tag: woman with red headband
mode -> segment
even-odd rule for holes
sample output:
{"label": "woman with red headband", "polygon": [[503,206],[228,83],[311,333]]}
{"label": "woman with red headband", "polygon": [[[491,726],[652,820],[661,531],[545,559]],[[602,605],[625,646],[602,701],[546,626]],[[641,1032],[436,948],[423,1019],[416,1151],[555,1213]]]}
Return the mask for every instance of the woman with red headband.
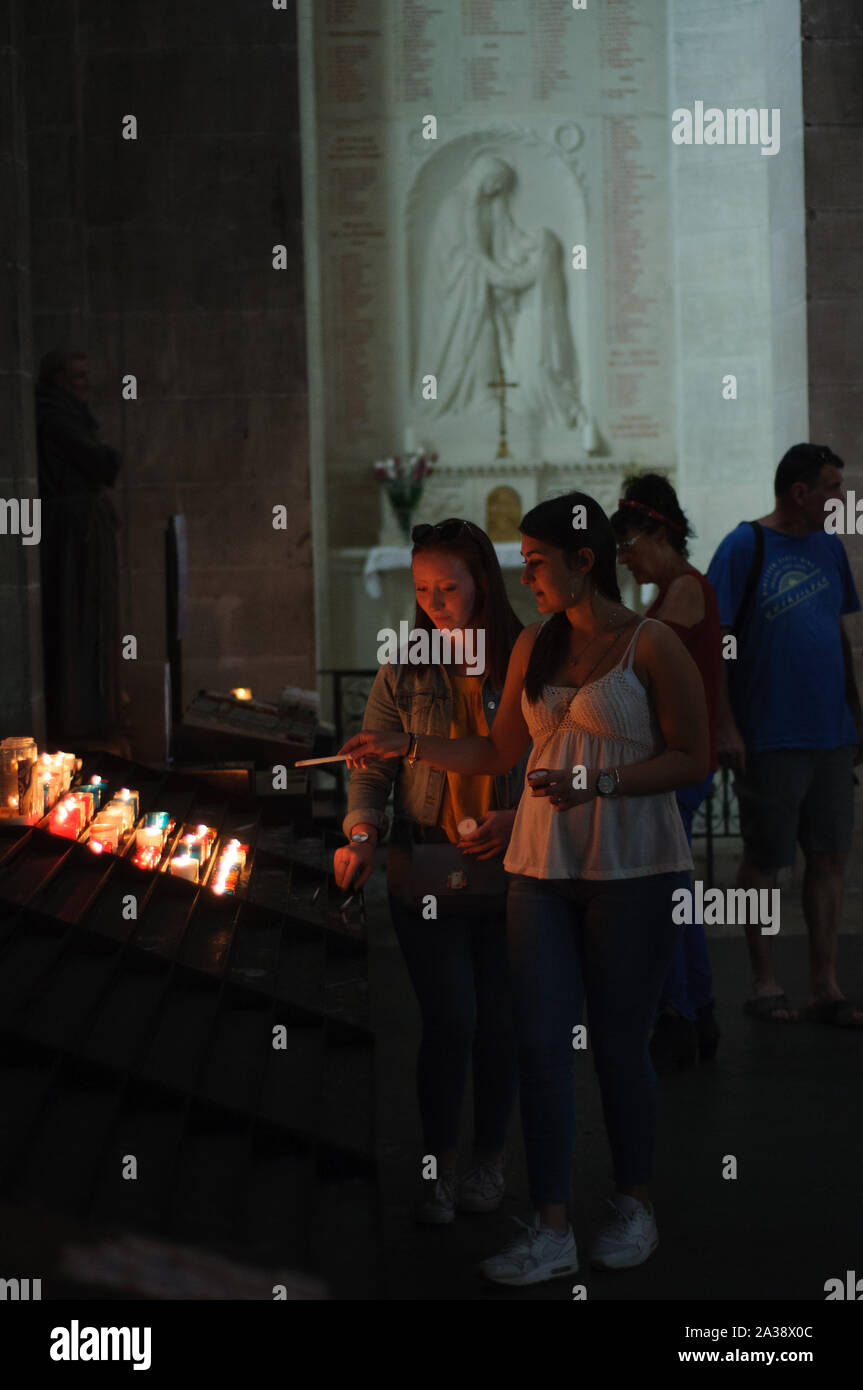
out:
{"label": "woman with red headband", "polygon": [[[717,765],[716,730],[721,668],[721,636],[716,596],[707,578],[689,563],[687,538],[693,533],[670,482],[661,475],[647,474],[628,480],[611,524],[618,539],[618,557],[639,584],[657,584],[659,592],[645,615],[667,623],[682,640],[699,669],[704,684],[710,724],[710,772],[704,782],[677,790],[678,807],[691,845],[693,816],[707,794]],[[680,1070],[694,1063],[697,1053],[703,1062],[714,1057],[720,1033],[715,1019],[711,969],[703,925],[696,923],[686,926],[665,981],[650,1052],[657,1071]]]}

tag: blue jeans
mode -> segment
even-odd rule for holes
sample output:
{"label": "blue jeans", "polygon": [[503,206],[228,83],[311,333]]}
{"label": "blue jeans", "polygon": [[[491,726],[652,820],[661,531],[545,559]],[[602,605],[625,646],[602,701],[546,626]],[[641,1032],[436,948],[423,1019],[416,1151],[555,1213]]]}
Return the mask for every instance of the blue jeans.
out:
{"label": "blue jeans", "polygon": [[[713,1003],[712,975],[704,924],[693,922],[684,926],[681,943],[675,951],[662,990],[659,1009],[672,1007],[690,1021],[694,1021],[699,1008]],[[677,793],[678,807],[690,847],[694,815],[709,791],[714,775],[712,771],[701,784],[680,789]],[[691,874],[687,881],[687,887],[692,888]]]}
{"label": "blue jeans", "polygon": [[449,906],[444,921],[426,921],[416,908],[390,894],[392,920],[420,1006],[423,1032],[417,1062],[418,1093],[426,1153],[437,1155],[457,1147],[461,1113],[469,1063],[473,1061],[474,1097],[474,1148],[488,1155],[503,1150],[517,1088],[517,1061],[506,945],[505,897],[500,897],[498,912],[459,916]]}
{"label": "blue jeans", "polygon": [[672,922],[672,891],[686,885],[687,874],[678,872],[623,880],[545,880],[513,875],[508,898],[508,930],[521,1081],[521,1108],[531,1196],[535,1206],[570,1201],[576,1122],[573,1076],[573,1028],[580,1023],[585,997],[589,1014],[588,1045],[597,1072],[617,1188],[645,1184],[652,1176],[655,1127],[655,1074],[647,1048],[662,981],[682,928]]}

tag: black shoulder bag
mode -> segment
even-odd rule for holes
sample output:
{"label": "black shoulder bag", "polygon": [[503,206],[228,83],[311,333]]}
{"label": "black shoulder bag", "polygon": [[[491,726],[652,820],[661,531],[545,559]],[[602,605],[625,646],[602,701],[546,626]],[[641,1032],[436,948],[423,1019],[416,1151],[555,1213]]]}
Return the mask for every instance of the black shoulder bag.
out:
{"label": "black shoulder bag", "polygon": [[733,635],[739,640],[745,623],[746,618],[763,566],[765,544],[763,526],[757,521],[749,522],[755,532],[755,550],[741,601],[736,614],[732,628]]}

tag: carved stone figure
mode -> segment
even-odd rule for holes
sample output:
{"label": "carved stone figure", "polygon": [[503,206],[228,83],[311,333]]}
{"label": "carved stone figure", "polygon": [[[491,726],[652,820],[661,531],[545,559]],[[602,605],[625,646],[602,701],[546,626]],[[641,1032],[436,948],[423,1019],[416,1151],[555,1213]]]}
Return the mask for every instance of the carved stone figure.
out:
{"label": "carved stone figure", "polygon": [[582,417],[576,356],[567,309],[567,285],[560,239],[547,228],[524,229],[515,222],[510,205],[518,176],[511,164],[493,153],[476,154],[459,185],[443,200],[431,232],[425,277],[417,368],[420,378],[430,373],[437,377],[437,399],[428,403],[429,414],[440,416],[494,406],[495,399],[487,384],[502,377],[519,385],[506,405],[516,413],[533,413],[541,424],[574,428]]}

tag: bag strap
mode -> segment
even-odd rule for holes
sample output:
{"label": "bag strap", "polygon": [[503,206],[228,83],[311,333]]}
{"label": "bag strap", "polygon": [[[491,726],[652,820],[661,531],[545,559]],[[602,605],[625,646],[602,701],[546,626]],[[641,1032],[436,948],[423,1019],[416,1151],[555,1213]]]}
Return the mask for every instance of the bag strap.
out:
{"label": "bag strap", "polygon": [[764,537],[764,529],[758,521],[752,521],[748,523],[753,529],[755,537],[755,547],[752,561],[741,601],[736,614],[732,629],[734,636],[739,638],[741,634],[747,614],[763,565],[765,544]]}

